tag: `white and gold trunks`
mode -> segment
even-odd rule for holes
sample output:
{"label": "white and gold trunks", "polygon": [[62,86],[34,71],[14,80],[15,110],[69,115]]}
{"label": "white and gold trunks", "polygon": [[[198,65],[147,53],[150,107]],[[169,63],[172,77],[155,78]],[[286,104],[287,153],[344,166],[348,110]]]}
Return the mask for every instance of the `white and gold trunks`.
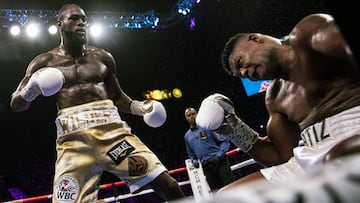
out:
{"label": "white and gold trunks", "polygon": [[154,153],[135,135],[131,133],[131,129],[124,120],[122,121],[116,107],[111,100],[103,100],[80,105],[60,110],[57,117],[56,122],[58,136],[56,142],[57,158],[55,166],[54,187],[53,202],[57,203],[64,202],[74,202],[78,203],[89,202],[96,202],[98,185],[102,174],[105,171],[111,173],[127,183],[131,192],[137,192],[144,186],[153,180],[167,170]]}

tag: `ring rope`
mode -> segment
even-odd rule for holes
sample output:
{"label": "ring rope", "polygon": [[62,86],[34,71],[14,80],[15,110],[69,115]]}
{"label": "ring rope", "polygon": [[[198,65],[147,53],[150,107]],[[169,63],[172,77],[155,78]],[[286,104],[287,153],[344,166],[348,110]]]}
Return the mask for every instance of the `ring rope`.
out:
{"label": "ring rope", "polygon": [[[132,197],[141,195],[146,194],[148,194],[154,192],[154,190],[152,189],[147,189],[135,194],[131,194],[131,193],[120,195],[115,198],[116,197],[110,197],[102,199],[96,201],[96,203],[100,203],[111,202],[118,200],[126,199]],[[185,185],[190,184],[190,182],[189,180],[187,181],[183,181],[178,183],[180,187],[181,186]]]}
{"label": "ring rope", "polygon": [[[155,192],[151,189],[148,189],[135,194],[127,193],[129,194],[120,195],[115,198],[116,197],[110,197],[98,200],[97,201],[96,203],[100,203],[111,202],[118,200],[126,199],[132,197],[144,194],[149,194],[147,193]],[[257,162],[253,159],[248,159],[250,160],[247,160],[237,164],[231,166],[231,170],[233,171],[256,163]],[[188,181],[179,182],[178,184],[181,186],[185,185],[190,184],[190,183],[189,179]]]}
{"label": "ring rope", "polygon": [[[44,195],[33,197],[3,202],[0,203],[29,203],[36,202],[44,200],[51,199],[53,195],[51,194],[47,194],[49,195]],[[153,192],[153,190],[152,189],[148,189],[135,194],[128,194],[120,195],[117,197],[110,197],[98,200],[97,199],[97,203],[109,202],[121,199],[125,199],[131,197],[149,193]],[[252,159],[247,160],[231,166],[231,168],[233,171],[250,165],[256,163],[256,161]],[[99,190],[102,189],[106,189],[110,188],[114,186],[122,186],[126,184],[124,181],[118,181],[118,182],[103,184],[99,186]],[[177,169],[169,170],[169,174],[175,174],[183,172],[186,172],[186,167],[182,167]],[[239,148],[237,148],[227,152],[226,155],[229,156],[233,155],[241,151]],[[190,181],[184,181],[178,183],[180,187],[181,186],[185,185],[190,184]]]}

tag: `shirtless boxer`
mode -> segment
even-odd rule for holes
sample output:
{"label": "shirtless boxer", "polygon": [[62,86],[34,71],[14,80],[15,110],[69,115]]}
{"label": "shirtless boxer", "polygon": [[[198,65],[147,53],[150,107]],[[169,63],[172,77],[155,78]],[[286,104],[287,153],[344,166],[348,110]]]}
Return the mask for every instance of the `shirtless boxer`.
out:
{"label": "shirtless boxer", "polygon": [[138,192],[144,189],[151,188],[165,200],[172,200],[184,197],[184,195],[175,179],[168,174],[167,170],[154,153],[142,143],[136,135],[132,134],[131,129],[126,122],[121,120],[118,111],[144,116],[144,121],[152,127],[157,127],[163,124],[166,117],[166,112],[162,104],[156,101],[141,101],[133,100],[123,92],[116,77],[116,64],[112,55],[104,50],[87,44],[86,15],[83,9],[75,4],[67,4],[60,8],[57,23],[60,31],[61,41],[59,46],[34,58],[28,66],[25,76],[12,96],[10,105],[15,112],[28,110],[33,100],[40,95],[45,96],[57,96],[58,115],[56,119],[57,133],[56,147],[57,153],[53,191],[53,202],[96,202],[98,185],[103,171],[107,171],[115,175],[127,183],[132,193]]}
{"label": "shirtless boxer", "polygon": [[[260,171],[244,177],[225,187],[220,191],[225,191],[247,182],[265,178],[271,182],[283,181],[300,175],[313,170],[321,169],[324,162],[355,153],[359,153],[360,125],[360,71],[352,55],[350,48],[343,37],[332,16],[325,14],[312,14],[302,19],[293,29],[286,40],[282,41],[274,37],[257,33],[244,33],[238,34],[229,39],[224,48],[222,55],[223,68],[232,76],[248,78],[252,80],[260,80],[269,79],[273,80],[266,93],[265,102],[269,115],[269,120],[267,126],[267,135],[271,141],[265,141],[258,138],[258,134],[237,117],[231,101],[226,96],[218,94],[211,95],[203,101],[198,113],[198,118],[204,118],[206,114],[219,115],[219,113],[210,112],[222,107],[218,112],[224,112],[225,119],[233,132],[237,132],[238,136],[230,137],[231,141],[265,167]],[[196,122],[201,126],[216,128],[220,126],[219,118],[213,119],[207,118]],[[297,146],[300,139],[305,142],[305,146]]]}

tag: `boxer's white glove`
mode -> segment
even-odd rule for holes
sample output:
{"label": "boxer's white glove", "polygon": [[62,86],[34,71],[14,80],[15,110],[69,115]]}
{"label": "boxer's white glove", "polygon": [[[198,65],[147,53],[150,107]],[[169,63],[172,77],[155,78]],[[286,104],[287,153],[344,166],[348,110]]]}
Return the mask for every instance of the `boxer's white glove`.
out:
{"label": "boxer's white glove", "polygon": [[230,113],[235,114],[234,111],[233,103],[230,99],[225,96],[218,93],[216,93],[209,96],[203,100],[198,111],[196,119],[196,122],[200,127],[211,130],[215,130],[219,128],[223,123],[224,121],[224,117]]}
{"label": "boxer's white glove", "polygon": [[165,108],[162,103],[159,102],[155,100],[149,100],[141,101],[133,100],[130,107],[131,113],[135,115],[143,116],[144,122],[149,126],[155,128],[162,126],[165,123],[167,116]]}
{"label": "boxer's white glove", "polygon": [[196,123],[201,127],[212,130],[222,130],[219,132],[228,137],[229,140],[241,150],[245,152],[249,151],[258,138],[258,133],[252,129],[245,123],[241,119],[236,116],[233,103],[229,98],[219,93],[216,93],[209,96],[203,100],[199,109],[196,119]]}
{"label": "boxer's white glove", "polygon": [[55,68],[45,67],[47,68],[44,68],[40,69],[33,74],[24,88],[20,91],[20,95],[25,101],[30,102],[34,100],[37,96],[42,95],[48,97],[46,96],[51,96],[57,93],[62,87],[65,80],[65,79],[61,71]]}

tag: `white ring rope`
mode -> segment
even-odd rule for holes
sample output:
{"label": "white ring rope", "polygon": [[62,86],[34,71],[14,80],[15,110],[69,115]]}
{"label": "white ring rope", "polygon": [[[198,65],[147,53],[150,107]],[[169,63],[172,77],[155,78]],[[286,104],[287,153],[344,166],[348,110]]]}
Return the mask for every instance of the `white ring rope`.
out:
{"label": "white ring rope", "polygon": [[[152,189],[147,189],[135,194],[131,194],[131,193],[120,195],[115,198],[116,197],[110,197],[98,200],[97,201],[96,203],[115,202],[113,201],[125,199],[132,197],[141,195],[146,194],[148,194],[154,192]],[[179,182],[178,184],[181,186],[185,185],[190,184],[190,183],[189,179],[188,181]]]}
{"label": "white ring rope", "polygon": [[[102,199],[97,200],[97,203],[113,202],[117,200],[126,199],[132,197],[150,193],[155,192],[151,189],[147,189],[149,190],[144,190],[138,193],[134,194],[128,193],[130,194],[123,194],[116,197],[110,197]],[[23,203],[38,202],[46,199],[50,199],[52,198],[52,194],[48,194],[50,195],[45,195],[34,197],[27,198],[23,199],[13,200],[4,202],[0,202],[1,203]],[[256,161],[252,159],[248,159],[248,160],[241,162],[231,166],[231,170],[233,171],[242,168],[256,163]],[[168,172],[177,173],[178,173],[186,171],[186,168],[181,168],[173,170]],[[240,151],[238,148],[227,152],[228,157]],[[180,187],[181,186],[190,184],[190,180],[186,180],[188,181],[183,181],[178,183]],[[100,189],[108,188],[109,184],[105,184],[101,186],[100,185]],[[117,186],[121,185],[125,185],[124,184],[123,182],[117,182]]]}
{"label": "white ring rope", "polygon": [[[120,195],[115,198],[116,197],[110,197],[98,200],[97,199],[97,203],[100,203],[113,202],[117,200],[127,199],[128,198],[136,196],[150,193],[155,192],[151,189],[147,189],[135,194],[127,193],[129,194]],[[249,159],[247,160],[231,166],[231,170],[233,171],[250,165],[254,164],[257,162],[253,159]],[[190,183],[189,179],[188,181],[179,182],[178,184],[181,186],[185,185],[190,184]]]}

